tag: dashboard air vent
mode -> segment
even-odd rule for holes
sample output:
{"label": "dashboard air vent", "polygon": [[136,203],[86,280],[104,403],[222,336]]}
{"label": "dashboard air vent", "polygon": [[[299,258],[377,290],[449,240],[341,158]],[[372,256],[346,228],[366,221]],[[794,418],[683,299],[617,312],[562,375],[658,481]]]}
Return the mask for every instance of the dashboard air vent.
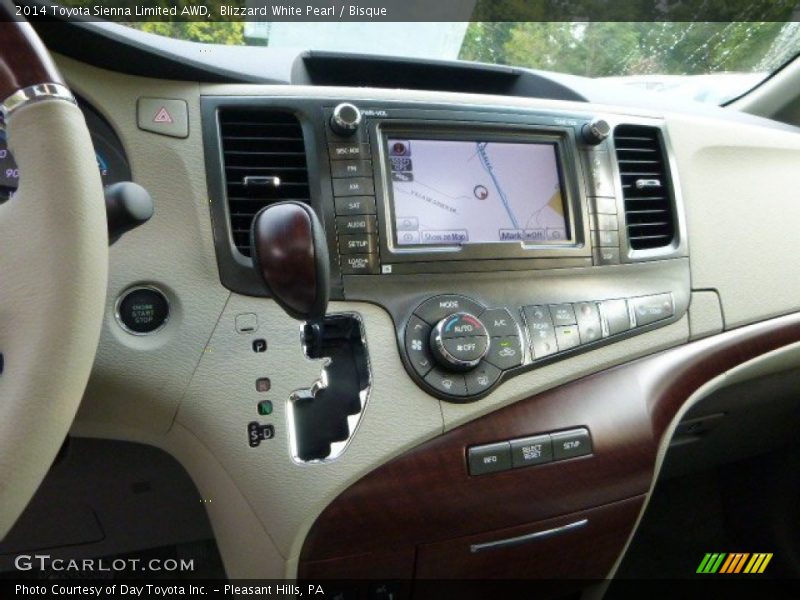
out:
{"label": "dashboard air vent", "polygon": [[255,214],[265,206],[288,199],[310,202],[307,164],[302,128],[296,117],[288,112],[250,108],[226,108],[219,111],[219,123],[223,157],[225,185],[231,230],[235,246],[242,255],[250,256],[250,228]]}
{"label": "dashboard air vent", "polygon": [[670,246],[675,238],[675,218],[666,161],[660,131],[657,127],[634,125],[619,125],[614,132],[614,139],[624,197],[628,239],[632,250],[645,250]]}

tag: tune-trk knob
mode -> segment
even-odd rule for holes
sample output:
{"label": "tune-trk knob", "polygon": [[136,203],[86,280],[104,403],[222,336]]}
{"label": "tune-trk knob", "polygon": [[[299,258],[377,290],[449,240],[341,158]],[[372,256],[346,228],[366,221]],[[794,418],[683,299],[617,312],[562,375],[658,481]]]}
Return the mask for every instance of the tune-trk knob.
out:
{"label": "tune-trk knob", "polygon": [[472,314],[464,312],[458,312],[450,315],[439,322],[431,332],[430,343],[432,354],[439,364],[447,370],[456,371],[467,371],[477,366],[488,351],[489,345],[489,337],[486,329],[482,322]]}
{"label": "tune-trk knob", "polygon": [[593,119],[593,120],[583,125],[581,132],[584,140],[587,144],[594,145],[600,144],[602,142],[610,135],[611,128],[607,121],[600,119]]}
{"label": "tune-trk knob", "polygon": [[341,103],[334,108],[330,123],[331,127],[335,133],[344,136],[349,136],[354,134],[358,128],[362,120],[362,115],[360,110],[354,105],[350,103]]}

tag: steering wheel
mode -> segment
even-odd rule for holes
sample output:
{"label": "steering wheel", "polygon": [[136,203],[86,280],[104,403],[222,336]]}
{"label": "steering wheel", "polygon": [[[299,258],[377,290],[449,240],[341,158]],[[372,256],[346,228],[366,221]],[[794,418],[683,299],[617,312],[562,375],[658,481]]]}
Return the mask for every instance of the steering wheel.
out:
{"label": "steering wheel", "polygon": [[108,260],[108,243],[103,190],[90,137],[84,118],[41,41],[28,23],[14,16],[13,6],[0,0],[0,113],[8,144],[20,171],[19,187],[11,198],[0,204],[0,353],[3,357],[0,375],[0,541],[4,538],[31,498],[50,467],[72,423],[86,385],[97,347],[105,306]]}

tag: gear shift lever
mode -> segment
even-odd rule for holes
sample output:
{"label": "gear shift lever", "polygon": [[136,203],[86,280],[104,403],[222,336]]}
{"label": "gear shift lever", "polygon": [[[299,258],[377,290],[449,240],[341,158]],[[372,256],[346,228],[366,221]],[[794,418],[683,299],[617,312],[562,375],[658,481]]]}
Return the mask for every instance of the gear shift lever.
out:
{"label": "gear shift lever", "polygon": [[361,415],[370,383],[369,364],[360,316],[350,314],[325,315],[329,297],[330,269],[326,238],[321,224],[313,210],[306,204],[295,201],[285,201],[265,207],[254,218],[251,234],[251,242],[254,265],[276,302],[293,318],[305,321],[303,329],[305,355],[313,359],[327,358],[321,378],[307,388],[296,390],[288,400],[293,407],[291,424],[298,460],[310,461],[334,458],[343,450],[355,430],[350,425]]}
{"label": "gear shift lever", "polygon": [[253,221],[251,236],[252,253],[256,267],[273,298],[292,318],[309,322],[310,327],[318,326],[324,318],[329,298],[330,267],[326,239],[323,228],[314,211],[306,204],[296,201],[285,201],[268,206],[259,211]]}

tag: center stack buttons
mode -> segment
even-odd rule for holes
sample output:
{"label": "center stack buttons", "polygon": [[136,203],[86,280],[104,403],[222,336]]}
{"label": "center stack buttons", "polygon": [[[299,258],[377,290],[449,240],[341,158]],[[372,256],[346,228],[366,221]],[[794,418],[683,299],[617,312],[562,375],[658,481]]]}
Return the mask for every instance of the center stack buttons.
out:
{"label": "center stack buttons", "polygon": [[343,102],[333,109],[328,130],[328,149],[330,161],[337,233],[337,246],[340,257],[342,274],[376,274],[380,272],[375,192],[370,144],[365,141],[360,126],[362,118],[357,106]]}
{"label": "center stack buttons", "polygon": [[523,347],[517,323],[506,308],[487,308],[472,299],[458,295],[443,295],[429,299],[417,308],[406,326],[404,345],[412,369],[434,390],[451,401],[469,401],[489,390],[500,379],[502,371],[521,365],[523,360]]}

